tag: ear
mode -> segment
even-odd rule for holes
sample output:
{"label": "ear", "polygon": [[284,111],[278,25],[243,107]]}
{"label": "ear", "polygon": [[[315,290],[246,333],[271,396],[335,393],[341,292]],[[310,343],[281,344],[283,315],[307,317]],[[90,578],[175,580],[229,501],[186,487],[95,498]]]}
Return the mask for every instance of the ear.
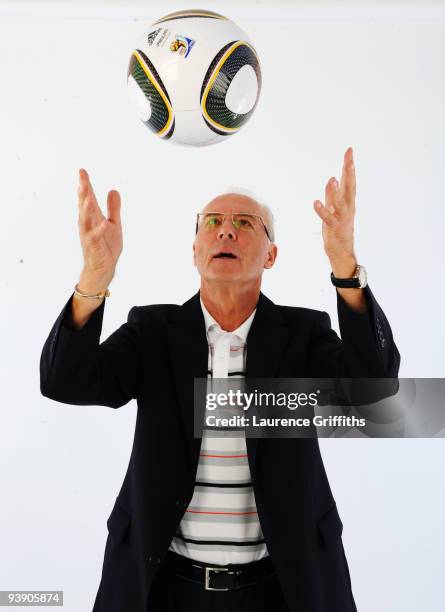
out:
{"label": "ear", "polygon": [[274,264],[277,256],[278,250],[276,245],[275,244],[271,244],[268,251],[267,258],[264,265],[264,268],[267,269],[271,268]]}
{"label": "ear", "polygon": [[195,243],[194,241],[192,246],[193,250],[193,263],[196,267],[196,248]]}

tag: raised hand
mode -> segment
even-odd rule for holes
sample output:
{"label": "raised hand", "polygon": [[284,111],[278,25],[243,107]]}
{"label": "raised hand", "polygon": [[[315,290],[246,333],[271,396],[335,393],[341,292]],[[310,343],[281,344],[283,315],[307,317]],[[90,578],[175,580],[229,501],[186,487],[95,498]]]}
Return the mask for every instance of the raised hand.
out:
{"label": "raised hand", "polygon": [[84,263],[79,286],[86,289],[85,285],[102,285],[106,288],[114,275],[117,262],[123,248],[123,240],[120,214],[121,200],[119,192],[115,190],[109,191],[107,198],[108,217],[104,216],[99,206],[86,169],[80,168],[79,173],[78,201],[79,213],[78,224],[81,244],[83,253]]}
{"label": "raised hand", "polygon": [[[354,229],[355,207],[356,185],[355,168],[352,148],[350,147],[345,151],[340,185],[334,176],[330,178],[325,189],[325,204],[318,200],[314,201],[314,209],[322,221],[322,232],[324,244],[324,249],[330,261],[333,274],[338,278],[351,278],[355,273],[357,262],[354,250]],[[368,309],[363,289],[347,288],[337,288],[337,291],[350,307],[358,312],[364,312]]]}
{"label": "raised hand", "polygon": [[325,188],[325,204],[318,200],[314,201],[314,209],[323,222],[322,231],[325,251],[330,260],[334,275],[340,277],[350,277],[354,271],[357,262],[355,257],[353,240],[354,228],[356,185],[355,168],[352,149],[350,146],[345,153],[340,185],[334,176],[330,178]]}

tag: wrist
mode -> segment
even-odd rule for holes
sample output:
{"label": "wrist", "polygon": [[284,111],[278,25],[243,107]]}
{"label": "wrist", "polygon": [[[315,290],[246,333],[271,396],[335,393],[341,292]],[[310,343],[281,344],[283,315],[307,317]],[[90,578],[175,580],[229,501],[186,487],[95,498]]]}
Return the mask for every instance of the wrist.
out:
{"label": "wrist", "polygon": [[331,267],[334,277],[339,278],[352,278],[356,270],[358,263],[356,257],[353,255],[341,258],[330,258]]}
{"label": "wrist", "polygon": [[77,284],[79,291],[86,294],[96,294],[103,293],[107,290],[112,278],[93,274],[83,271],[80,275],[79,280]]}

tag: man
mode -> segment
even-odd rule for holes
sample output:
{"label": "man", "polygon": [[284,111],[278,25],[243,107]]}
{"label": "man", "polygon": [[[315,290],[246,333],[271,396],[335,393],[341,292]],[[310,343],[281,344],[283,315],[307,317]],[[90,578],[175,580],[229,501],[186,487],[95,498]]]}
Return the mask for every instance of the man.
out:
{"label": "man", "polygon": [[85,261],[80,280],[50,332],[41,355],[41,393],[47,397],[69,404],[120,407],[135,397],[138,407],[134,444],[125,478],[107,522],[109,532],[94,612],[226,611],[356,612],[342,539],[342,524],[323,465],[317,439],[258,439],[205,431],[201,440],[193,435],[194,379],[211,376],[289,377],[397,377],[400,359],[387,319],[364,280],[353,278],[358,267],[353,242],[356,179],[351,147],[345,153],[340,185],[332,178],[326,186],[325,205],[316,200],[313,207],[322,220],[324,248],[331,265],[336,292],[341,341],[331,327],[327,313],[309,309],[274,305],[260,290],[263,270],[273,267],[277,254],[270,211],[249,197],[230,193],[216,198],[198,215],[193,259],[201,277],[200,291],[181,306],[164,304],[131,308],[127,322],[100,344],[105,295],[122,249],[119,194],[115,190],[108,193],[108,219],[102,215],[85,170],[80,171],[79,202],[79,231]]}

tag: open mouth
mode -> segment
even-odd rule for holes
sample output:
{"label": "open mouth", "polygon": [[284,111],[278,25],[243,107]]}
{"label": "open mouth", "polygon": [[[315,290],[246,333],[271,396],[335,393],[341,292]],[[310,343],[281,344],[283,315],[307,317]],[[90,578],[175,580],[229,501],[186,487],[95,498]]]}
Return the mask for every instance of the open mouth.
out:
{"label": "open mouth", "polygon": [[220,252],[215,255],[214,254],[214,258],[221,259],[237,259],[237,256],[232,253],[228,252]]}

